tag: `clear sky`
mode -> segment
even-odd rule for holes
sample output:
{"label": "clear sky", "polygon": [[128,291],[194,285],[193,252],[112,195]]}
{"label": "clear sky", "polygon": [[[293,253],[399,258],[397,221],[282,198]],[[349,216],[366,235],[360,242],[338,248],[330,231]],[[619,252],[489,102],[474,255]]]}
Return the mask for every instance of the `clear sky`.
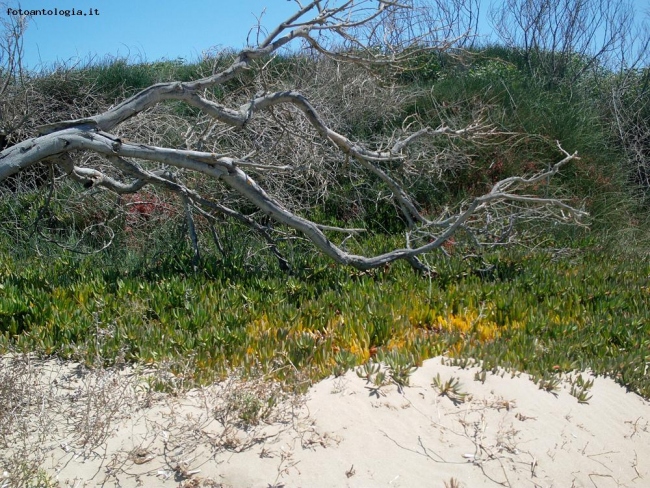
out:
{"label": "clear sky", "polygon": [[[100,60],[108,56],[127,57],[134,60],[154,61],[162,58],[196,60],[205,51],[211,48],[228,47],[240,48],[245,46],[248,33],[257,22],[256,17],[266,10],[262,18],[263,24],[270,28],[278,24],[295,11],[295,3],[284,0],[187,0],[183,2],[159,0],[22,0],[21,9],[81,9],[86,16],[38,16],[31,19],[25,36],[24,51],[28,68],[36,68],[41,64],[47,67],[58,61],[67,62],[94,58]],[[99,15],[90,15],[91,8],[98,11]],[[5,9],[0,15],[8,15]]]}
{"label": "clear sky", "polygon": [[[257,22],[256,17],[263,13],[262,24],[270,29],[292,14],[297,6],[293,1],[281,0],[187,0],[183,2],[163,0],[21,0],[21,9],[78,9],[87,15],[71,16],[39,16],[31,19],[25,38],[24,47],[26,66],[31,69],[50,68],[58,61],[69,65],[90,60],[101,61],[108,56],[127,57],[134,61],[150,61],[181,58],[191,61],[200,58],[202,53],[212,48],[243,47],[251,29]],[[646,0],[632,0],[639,17],[647,15],[649,8]],[[482,15],[488,11],[489,0],[482,0]],[[482,33],[486,34],[489,26],[483,21]],[[8,0],[9,5],[17,6],[17,0]],[[7,16],[7,11],[3,7],[0,16]]]}

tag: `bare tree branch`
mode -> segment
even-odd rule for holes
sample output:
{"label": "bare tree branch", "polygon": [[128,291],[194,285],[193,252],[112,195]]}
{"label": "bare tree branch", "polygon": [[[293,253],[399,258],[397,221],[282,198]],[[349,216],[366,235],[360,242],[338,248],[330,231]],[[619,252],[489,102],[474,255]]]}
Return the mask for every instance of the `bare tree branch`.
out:
{"label": "bare tree branch", "polygon": [[[303,40],[308,47],[336,63],[358,65],[399,64],[412,55],[428,49],[446,50],[458,40],[449,36],[430,46],[422,42],[438,34],[426,31],[423,24],[412,30],[400,30],[396,20],[402,12],[409,14],[422,6],[413,2],[311,1],[270,32],[258,46],[242,50],[226,69],[192,82],[157,83],[100,114],[39,126],[40,136],[27,139],[0,152],[0,181],[42,161],[57,163],[66,175],[87,187],[101,187],[120,195],[138,192],[149,184],[181,196],[196,265],[200,257],[198,231],[193,212],[214,222],[213,211],[235,219],[260,234],[285,270],[290,265],[280,253],[272,230],[250,216],[223,203],[230,194],[242,199],[272,220],[306,237],[318,250],[340,264],[365,270],[403,259],[422,272],[429,269],[418,257],[439,248],[460,229],[472,235],[481,214],[502,205],[547,209],[553,207],[577,220],[585,213],[557,199],[526,194],[522,191],[555,175],[564,165],[578,157],[561,149],[565,157],[548,170],[529,177],[510,177],[495,183],[490,191],[463,204],[456,214],[433,219],[425,216],[392,166],[409,167],[425,164],[419,154],[433,149],[436,140],[485,139],[497,133],[479,119],[461,129],[442,122],[437,128],[404,123],[402,131],[383,139],[362,144],[333,127],[331,114],[320,113],[307,95],[296,89],[267,90],[267,74],[258,78],[262,90],[234,93],[228,100],[232,107],[215,100],[209,90],[242,76],[248,69],[263,63],[262,73],[269,69],[268,57],[293,40]],[[365,229],[325,225],[304,217],[283,196],[310,191],[302,182],[317,181],[313,187],[334,184],[328,168],[344,159],[350,179],[371,175],[381,182],[407,222],[406,247],[369,257],[349,253],[326,236],[325,231],[355,235]],[[200,110],[195,123],[187,128],[184,145],[166,148],[161,140],[130,140],[147,117],[153,117],[160,106],[169,101],[180,102]],[[192,175],[201,175],[218,183],[223,195],[205,194],[187,184]],[[98,158],[102,163],[77,164],[80,153]],[[373,45],[380,31],[385,36],[382,50]],[[278,153],[271,163],[258,159],[261,154]],[[457,19],[466,14],[449,10],[448,19]],[[354,49],[337,49],[337,40]],[[433,26],[449,34],[451,27]],[[200,150],[193,150],[190,141],[195,141]],[[203,147],[209,139],[212,147]],[[365,78],[362,84],[373,83]]]}

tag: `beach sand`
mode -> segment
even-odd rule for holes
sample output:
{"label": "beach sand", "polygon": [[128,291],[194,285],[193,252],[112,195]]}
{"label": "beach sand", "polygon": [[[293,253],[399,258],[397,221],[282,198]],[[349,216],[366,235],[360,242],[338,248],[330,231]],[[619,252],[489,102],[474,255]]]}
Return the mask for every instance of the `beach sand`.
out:
{"label": "beach sand", "polygon": [[[565,378],[554,393],[539,388],[526,374],[488,373],[482,378],[477,367],[464,369],[448,365],[451,361],[438,357],[428,360],[410,376],[410,386],[401,388],[392,383],[378,388],[351,371],[339,378],[329,378],[312,386],[304,397],[282,397],[278,386],[260,381],[244,382],[232,379],[215,385],[178,394],[154,393],[143,381],[143,372],[86,371],[78,365],[51,362],[40,365],[39,382],[50,385],[39,419],[32,430],[44,471],[61,486],[152,487],[160,486],[275,487],[597,487],[650,487],[650,403],[607,378],[595,377],[588,403],[580,403],[570,392],[572,375]],[[439,387],[453,378],[461,384],[456,390],[466,396],[444,395],[434,384],[437,376]],[[12,473],[4,472],[5,486],[11,486]]]}

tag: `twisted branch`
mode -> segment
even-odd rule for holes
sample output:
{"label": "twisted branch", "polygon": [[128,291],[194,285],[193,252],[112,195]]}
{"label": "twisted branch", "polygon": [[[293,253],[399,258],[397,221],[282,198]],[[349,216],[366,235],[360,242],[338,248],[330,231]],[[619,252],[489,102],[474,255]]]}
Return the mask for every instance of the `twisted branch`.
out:
{"label": "twisted branch", "polygon": [[[497,182],[487,194],[474,198],[456,215],[433,221],[424,217],[398,180],[381,167],[381,163],[408,160],[408,149],[419,140],[436,137],[486,137],[495,132],[479,121],[459,130],[443,124],[437,128],[425,127],[400,137],[386,149],[372,149],[352,140],[331,128],[306,97],[298,91],[286,90],[259,94],[237,108],[231,108],[205,98],[206,89],[221,85],[239,75],[255,61],[271,54],[295,39],[303,39],[316,51],[338,61],[358,63],[399,62],[402,57],[375,55],[371,59],[361,55],[336,52],[322,45],[311,33],[326,34],[349,41],[356,39],[351,32],[357,28],[380,20],[387,10],[406,8],[394,2],[383,2],[384,8],[370,8],[370,2],[350,0],[336,6],[330,2],[311,2],[273,30],[258,47],[242,50],[228,69],[196,81],[163,83],[151,86],[105,112],[92,117],[54,123],[39,127],[41,136],[26,140],[0,153],[0,181],[40,161],[54,161],[72,178],[87,187],[100,186],[118,194],[138,192],[147,184],[156,185],[181,196],[185,206],[192,243],[198,260],[198,241],[192,216],[192,208],[211,219],[210,209],[236,219],[262,235],[284,269],[289,267],[268,230],[249,217],[189,188],[180,181],[178,175],[166,169],[148,171],[129,159],[161,163],[164,167],[195,172],[222,181],[232,190],[276,221],[304,235],[321,252],[340,264],[353,266],[362,270],[379,267],[399,259],[406,259],[415,269],[428,270],[417,257],[441,247],[457,230],[466,228],[467,222],[478,212],[497,202],[516,202],[529,205],[554,206],[577,219],[585,214],[556,199],[520,194],[521,190],[553,176],[568,162],[577,158],[577,153],[569,154],[560,147],[565,157],[548,170],[527,178],[513,177]],[[297,171],[290,165],[269,165],[251,161],[251,155],[239,157],[228,154],[161,147],[129,141],[111,132],[131,118],[167,100],[183,101],[219,123],[237,130],[246,129],[261,114],[272,114],[278,108],[294,108],[322,142],[359,164],[361,168],[379,178],[391,192],[414,236],[425,237],[426,243],[412,248],[407,233],[407,247],[370,257],[348,253],[328,239],[324,231],[344,232],[351,235],[363,230],[325,226],[309,220],[286,208],[282,202],[268,194],[251,175],[258,170],[290,173]],[[89,151],[101,155],[125,175],[135,179],[128,182],[119,181],[99,170],[75,165],[71,155],[75,151]],[[436,49],[447,48],[452,40],[438,45]],[[311,19],[303,19],[309,12],[315,12]]]}

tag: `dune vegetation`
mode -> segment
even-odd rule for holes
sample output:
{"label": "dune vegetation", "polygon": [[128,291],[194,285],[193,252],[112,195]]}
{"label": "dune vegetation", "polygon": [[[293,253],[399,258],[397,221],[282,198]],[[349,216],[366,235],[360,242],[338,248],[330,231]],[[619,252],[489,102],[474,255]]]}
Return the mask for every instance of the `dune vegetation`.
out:
{"label": "dune vegetation", "polygon": [[[214,381],[235,368],[288,381],[307,377],[313,381],[377,360],[387,364],[396,382],[425,359],[442,353],[461,365],[479,362],[487,372],[503,368],[527,372],[547,387],[563,372],[591,369],[650,399],[650,277],[648,205],[649,67],[612,66],[577,51],[561,58],[554,50],[527,50],[505,45],[469,46],[458,50],[414,49],[401,69],[340,63],[328,56],[299,51],[258,58],[237,76],[208,90],[211,101],[249,101],[258,90],[296,89],[305,94],[333,128],[355,141],[378,141],[415,122],[423,127],[464,127],[478,117],[491,132],[489,138],[460,140],[445,137],[422,147],[437,150],[435,156],[399,176],[425,216],[451,214],[507,177],[543,172],[563,157],[557,145],[580,158],[568,162],[555,177],[535,183],[534,194],[560,200],[589,214],[578,222],[563,219],[563,212],[506,219],[500,234],[477,235],[491,246],[478,246],[474,235],[460,231],[434,252],[421,257],[428,271],[416,272],[404,261],[364,271],[339,265],[310,246],[308,240],[225,191],[220,182],[188,175],[193,188],[238,204],[239,213],[277,235],[272,244],[249,222],[223,214],[215,217],[197,209],[189,220],[181,196],[153,186],[132,194],[118,194],[90,184],[85,188],[50,165],[39,164],[4,180],[0,189],[0,351],[72,358],[93,366],[163,363],[190,385]],[[26,73],[2,95],[4,127],[26,106],[31,112],[22,125],[2,135],[3,149],[35,134],[42,124],[93,116],[156,83],[196,80],[227,68],[239,54],[228,50],[193,63],[178,61],[136,63],[121,58],[41,73]],[[400,247],[408,223],[381,179],[346,166],[346,157],[320,144],[313,153],[321,168],[305,163],[301,176],[267,177],[261,168],[257,176],[294,211],[323,225],[327,236],[351,253],[376,255]],[[312,154],[303,147],[275,146],[273,141],[294,136],[262,124],[238,133],[209,122],[202,111],[177,99],[157,104],[126,128],[142,142],[180,149],[213,144],[226,151],[255,146],[295,165]],[[364,228],[364,233],[337,234],[337,228]],[[299,115],[280,113],[281,123]]]}

